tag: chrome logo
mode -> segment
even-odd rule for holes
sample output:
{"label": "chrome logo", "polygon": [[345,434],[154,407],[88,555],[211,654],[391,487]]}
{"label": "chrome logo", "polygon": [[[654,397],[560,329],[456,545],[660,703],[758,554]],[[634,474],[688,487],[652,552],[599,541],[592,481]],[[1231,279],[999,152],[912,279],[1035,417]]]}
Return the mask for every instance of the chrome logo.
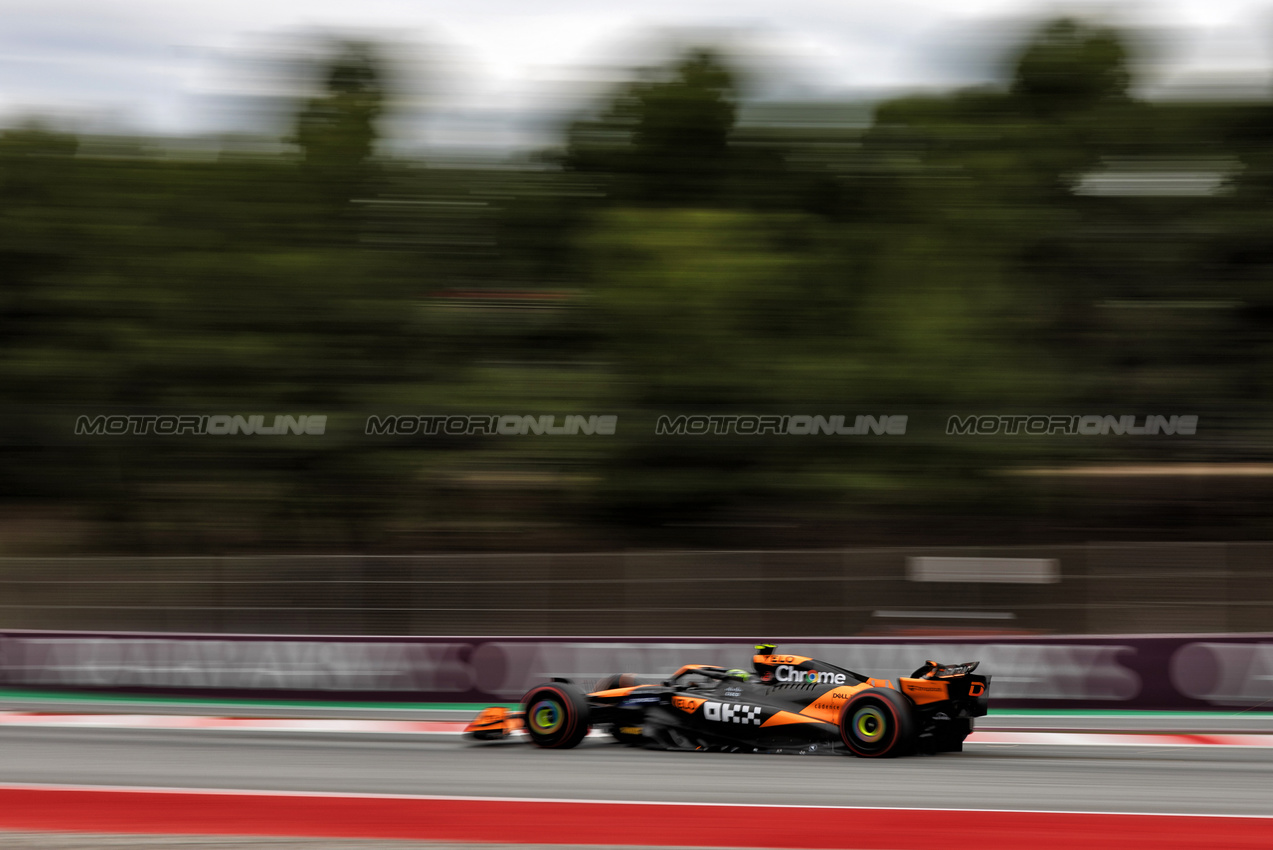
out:
{"label": "chrome logo", "polygon": [[838,673],[800,670],[789,665],[781,665],[776,668],[775,677],[778,682],[797,684],[826,684],[841,685],[847,681],[845,674]]}

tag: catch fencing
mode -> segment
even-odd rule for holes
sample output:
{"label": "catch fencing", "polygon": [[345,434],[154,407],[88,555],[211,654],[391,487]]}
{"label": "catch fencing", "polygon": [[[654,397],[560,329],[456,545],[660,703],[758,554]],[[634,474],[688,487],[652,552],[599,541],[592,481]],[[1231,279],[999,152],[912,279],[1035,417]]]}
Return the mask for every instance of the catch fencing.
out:
{"label": "catch fencing", "polygon": [[376,556],[95,557],[0,558],[0,628],[265,634],[617,636],[671,634],[684,636],[800,634],[809,637],[938,635],[1177,634],[1262,632],[1273,624],[1273,542],[1249,543],[1143,543],[1066,546],[760,551],[635,551],[606,553]]}

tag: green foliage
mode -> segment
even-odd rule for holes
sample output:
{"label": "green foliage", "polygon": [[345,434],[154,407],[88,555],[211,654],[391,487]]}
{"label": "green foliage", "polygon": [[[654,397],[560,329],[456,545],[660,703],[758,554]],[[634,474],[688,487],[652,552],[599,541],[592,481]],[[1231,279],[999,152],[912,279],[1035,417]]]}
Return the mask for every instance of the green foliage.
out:
{"label": "green foliage", "polygon": [[331,191],[341,193],[346,200],[357,184],[367,176],[368,164],[375,151],[377,124],[383,110],[386,93],[374,49],[368,44],[348,42],[339,46],[324,75],[322,94],[309,100],[297,115],[294,140],[303,152],[305,164],[317,180],[329,184]]}
{"label": "green foliage", "polygon": [[598,172],[620,178],[619,188],[632,199],[668,203],[702,204],[710,201],[720,190],[720,179],[729,167],[729,139],[736,117],[734,74],[709,50],[692,50],[672,67],[651,75],[651,79],[624,85],[598,119],[577,122],[571,128],[565,165],[572,170]]}
{"label": "green foliage", "polygon": [[1126,98],[1131,79],[1126,39],[1111,29],[1085,25],[1072,19],[1060,19],[1045,24],[1032,39],[1018,59],[1012,81],[1012,93],[1039,114],[1048,115],[1091,108],[1102,101]]}
{"label": "green foliage", "polygon": [[[1008,473],[1026,467],[1150,458],[1162,462],[1267,448],[1258,420],[1273,385],[1273,257],[1266,235],[1273,186],[1267,108],[1134,101],[1126,39],[1108,29],[1058,20],[1035,33],[1000,86],[881,102],[869,130],[739,127],[736,73],[711,51],[694,51],[619,88],[592,117],[569,126],[562,169],[440,169],[376,159],[377,127],[389,101],[386,72],[373,45],[341,44],[321,77],[321,92],[297,106],[294,140],[302,155],[189,162],[148,155],[96,156],[89,144],[33,125],[0,133],[0,391],[7,404],[0,428],[3,497],[71,506],[110,530],[92,545],[132,551],[288,548],[421,550],[435,547],[605,545],[711,519],[821,523],[848,538],[919,517],[1025,517],[1050,530],[1046,486]],[[923,417],[993,412],[1204,413],[1229,429],[1212,442],[960,440],[920,428]],[[309,442],[75,441],[46,435],[57,416],[113,410],[331,414],[332,434]],[[906,440],[757,438],[655,440],[653,417],[684,412],[913,415]],[[369,413],[619,414],[615,439],[411,438],[373,442],[359,433]],[[1100,193],[1092,178],[1195,168],[1201,159],[1230,169],[1226,192],[1195,196]],[[1105,513],[1075,507],[1063,520],[1099,535]],[[1215,523],[1252,521],[1217,505]],[[732,545],[728,532],[695,541]],[[1123,500],[1119,523],[1139,509]]]}

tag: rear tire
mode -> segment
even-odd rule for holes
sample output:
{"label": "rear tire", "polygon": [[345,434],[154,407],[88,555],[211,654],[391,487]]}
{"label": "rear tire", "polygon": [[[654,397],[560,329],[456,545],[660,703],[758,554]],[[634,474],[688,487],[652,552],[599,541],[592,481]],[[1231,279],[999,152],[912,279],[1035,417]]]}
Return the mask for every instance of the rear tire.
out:
{"label": "rear tire", "polygon": [[905,754],[913,748],[915,737],[915,724],[913,707],[906,697],[894,690],[883,688],[871,688],[857,694],[845,703],[840,713],[839,724],[842,741],[854,755],[867,758],[883,758]]}
{"label": "rear tire", "polygon": [[525,728],[533,743],[544,748],[564,749],[576,747],[589,732],[589,709],[586,697],[582,689],[571,683],[555,682],[534,688],[526,694],[522,701]]}

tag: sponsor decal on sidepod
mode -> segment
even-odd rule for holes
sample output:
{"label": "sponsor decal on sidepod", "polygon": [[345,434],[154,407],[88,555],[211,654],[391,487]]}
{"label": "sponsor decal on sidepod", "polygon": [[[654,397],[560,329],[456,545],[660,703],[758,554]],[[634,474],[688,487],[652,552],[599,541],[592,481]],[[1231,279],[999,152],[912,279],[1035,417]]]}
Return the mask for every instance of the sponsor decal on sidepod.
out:
{"label": "sponsor decal on sidepod", "polygon": [[841,685],[846,683],[847,678],[844,674],[809,670],[799,670],[789,665],[781,665],[776,668],[775,674],[776,682],[785,683],[827,684]]}

